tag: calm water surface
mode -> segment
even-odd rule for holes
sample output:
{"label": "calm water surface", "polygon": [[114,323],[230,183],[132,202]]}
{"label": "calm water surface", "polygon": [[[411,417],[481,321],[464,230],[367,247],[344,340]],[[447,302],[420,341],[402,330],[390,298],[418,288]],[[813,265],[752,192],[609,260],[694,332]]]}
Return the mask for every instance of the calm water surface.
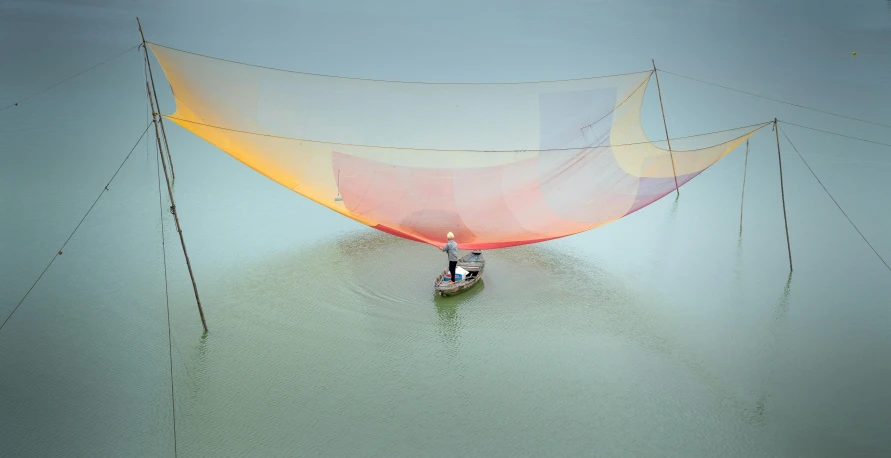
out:
{"label": "calm water surface", "polygon": [[[750,144],[743,234],[738,231],[744,146],[681,189],[640,212],[589,233],[528,247],[488,251],[485,279],[470,292],[453,298],[435,298],[431,283],[447,260],[438,250],[364,228],[273,183],[170,123],[179,212],[211,332],[204,338],[171,215],[164,212],[179,456],[487,456],[868,457],[891,455],[891,277],[790,149],[784,146],[785,185],[795,272],[789,277],[773,132],[763,131]],[[446,31],[450,14],[397,4],[351,12],[349,5],[290,10],[273,2],[228,2],[213,12],[187,2],[147,11],[118,6],[7,2],[0,32],[29,44],[2,51],[19,71],[4,69],[0,105],[134,44],[133,16],[138,13],[159,42],[251,62],[325,73],[428,80],[530,80],[639,70],[654,55],[664,66],[880,121],[891,116],[882,80],[887,70],[887,5],[856,1],[844,10],[785,6],[773,15],[729,2],[691,2],[686,12],[604,4],[590,12],[628,19],[597,27],[600,34],[620,33],[632,17],[642,28],[618,50],[580,28],[593,16],[527,5],[527,10],[482,8],[465,24],[497,24],[455,37],[456,43],[405,40],[397,31],[406,18],[441,17],[430,30]],[[143,141],[80,229],[0,335],[0,456],[171,456],[174,451],[156,157]],[[83,215],[146,125],[141,60],[133,51],[94,74],[0,114],[0,257],[0,317],[12,310]],[[786,128],[825,184],[883,256],[891,258],[885,177],[891,168],[886,149]],[[673,137],[744,125],[774,117],[891,142],[886,131],[845,124],[661,76]],[[649,135],[662,136],[658,102],[651,86],[644,108]],[[335,34],[327,51],[319,51],[318,39],[332,23],[354,35]],[[577,58],[585,48],[603,51],[606,64]],[[319,19],[295,30],[288,18],[298,14]],[[436,62],[473,62],[450,74]],[[368,25],[370,15],[390,25],[379,30]],[[174,105],[167,93],[161,103],[169,113]],[[863,60],[849,61],[854,44]],[[542,28],[518,27],[538,19]],[[475,39],[493,48],[466,46]],[[784,77],[773,68],[786,61]],[[295,48],[283,35],[307,45]]]}

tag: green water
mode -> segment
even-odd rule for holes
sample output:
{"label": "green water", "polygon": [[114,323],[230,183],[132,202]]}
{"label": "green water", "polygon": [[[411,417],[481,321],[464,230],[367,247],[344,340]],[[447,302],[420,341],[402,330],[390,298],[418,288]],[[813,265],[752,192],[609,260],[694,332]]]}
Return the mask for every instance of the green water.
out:
{"label": "green water", "polygon": [[[739,230],[744,151],[741,147],[672,196],[595,231],[533,246],[488,251],[484,279],[471,291],[449,299],[433,296],[433,279],[448,263],[444,253],[360,226],[281,187],[180,128],[167,124],[177,173],[176,202],[211,333],[203,337],[190,281],[170,213],[163,211],[173,343],[176,439],[179,456],[440,456],[867,457],[891,455],[891,276],[785,143],[782,162],[795,273],[790,278],[774,135],[768,129],[751,139],[742,236]],[[651,58],[675,70],[879,121],[888,117],[887,7],[861,1],[842,6],[768,5],[742,9],[732,2],[692,2],[682,10],[648,3],[573,5],[564,8],[457,5],[448,12],[395,3],[291,7],[269,2],[222,2],[215,11],[190,2],[158,4],[157,8],[12,2],[0,6],[0,36],[13,45],[0,50],[0,106],[135,44],[133,14],[139,14],[152,40],[228,58],[308,71],[394,79],[515,81],[611,74],[647,67]],[[155,155],[143,141],[76,234],[0,333],[0,457],[173,456],[174,446],[165,284]],[[82,217],[147,123],[141,62],[134,52],[0,116],[0,318],[11,312]],[[880,254],[891,260],[886,174],[891,167],[886,148],[787,128],[788,133],[826,185]],[[660,74],[672,137],[780,118],[889,143],[886,129],[844,123]],[[652,86],[643,105],[646,130],[661,139],[662,119]],[[640,30],[620,45],[612,37],[626,33],[630,21]],[[165,113],[174,107],[169,92],[160,93]]]}
{"label": "green water", "polygon": [[[883,377],[888,374],[886,320],[880,291],[839,292],[839,288],[858,288],[856,278],[820,286],[824,274],[803,256],[801,271],[788,282],[780,250],[768,262],[751,258],[733,234],[684,258],[665,248],[628,270],[578,245],[600,244],[632,250],[617,240],[634,236],[631,224],[586,239],[488,252],[484,280],[466,294],[447,299],[433,295],[432,281],[447,259],[435,249],[358,227],[303,243],[270,244],[268,237],[279,229],[256,223],[232,224],[257,231],[242,236],[274,247],[255,254],[219,246],[215,237],[188,237],[206,224],[184,223],[211,332],[202,338],[190,285],[168,213],[167,230],[179,455],[190,456],[871,456],[887,448]],[[3,456],[165,456],[172,451],[164,286],[157,217],[157,196],[147,184],[141,195],[110,196],[1,334]],[[659,248],[667,238],[692,245],[702,242],[670,233],[683,232],[686,200],[656,204],[651,219],[662,222],[649,243]],[[145,206],[128,223],[118,211]],[[179,199],[194,202],[184,184]],[[189,176],[189,162],[181,160],[182,176]]]}
{"label": "green water", "polygon": [[[741,391],[678,327],[656,292],[636,287],[596,264],[535,247],[489,253],[485,280],[468,293],[449,299],[432,295],[432,275],[443,263],[430,249],[377,234],[351,235],[221,270],[213,279],[202,282],[211,331],[203,340],[185,282],[174,289],[175,357],[179,445],[182,456],[356,456],[539,456],[543,455],[754,456],[771,451],[769,434],[765,431],[761,380]],[[4,354],[4,366],[30,370],[4,372],[4,387],[50,395],[41,399],[6,399],[5,412],[20,412],[3,429],[26,429],[27,419],[43,424],[37,443],[17,438],[21,452],[126,455],[167,451],[170,431],[161,296],[146,289],[156,300],[127,300],[132,288],[116,297],[111,291],[70,293],[67,309],[37,325],[29,320],[51,304],[33,304],[3,338],[4,346],[20,349],[20,355]],[[45,436],[50,430],[67,436]]]}

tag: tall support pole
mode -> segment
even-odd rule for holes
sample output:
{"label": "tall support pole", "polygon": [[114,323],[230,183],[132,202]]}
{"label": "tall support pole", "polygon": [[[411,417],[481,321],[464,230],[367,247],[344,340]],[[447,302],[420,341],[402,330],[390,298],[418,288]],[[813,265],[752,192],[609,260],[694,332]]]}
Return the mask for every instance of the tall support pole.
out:
{"label": "tall support pole", "polygon": [[791,247],[789,238],[789,234],[787,217],[784,194],[781,153],[778,135],[778,122],[776,118],[774,120],[774,129],[776,137],[779,165],[782,204],[783,208],[784,220],[786,234],[788,254],[791,273],[793,269],[792,266]]}
{"label": "tall support pole", "polygon": [[[154,97],[154,105],[157,107],[157,111],[160,115],[160,105],[158,100],[156,91],[154,91],[155,87],[149,57],[147,51],[147,47],[140,21],[137,16],[137,22],[142,42],[142,45],[145,57],[148,67],[149,75]],[[173,178],[175,181],[175,173],[167,139],[166,132],[163,122],[163,119],[159,117],[161,128],[161,134],[162,134],[167,154],[167,158],[170,164],[170,170]],[[155,112],[154,108],[152,112]]]}
{"label": "tall support pole", "polygon": [[152,90],[146,82],[146,88],[153,114],[153,122],[155,130],[159,156],[164,172],[165,179],[171,204],[170,211],[173,214],[187,266],[192,283],[199,313],[205,334],[208,330],[195,279],[186,247],[180,223],[176,209],[175,201],[166,162],[163,154],[161,142],[161,136],[159,132],[159,119],[160,115],[157,113],[155,104],[152,98]]}
{"label": "tall support pole", "polygon": [[671,148],[670,139],[667,128],[667,122],[665,118],[663,100],[662,102],[661,89],[658,77],[658,72],[654,60],[652,60],[654,72],[656,77],[657,85],[657,89],[659,96],[660,106],[662,113],[664,128],[665,128],[666,138],[669,150],[676,187],[677,196],[679,196],[679,188],[675,166],[675,163],[673,157],[673,153]]}
{"label": "tall support pole", "polygon": [[[197,284],[195,279],[182,232],[181,226],[176,209],[176,205],[170,178],[173,173],[172,160],[169,174],[168,175],[167,161],[164,156],[164,149],[161,144],[162,134],[164,129],[156,92],[154,89],[154,83],[152,78],[151,83],[146,82],[147,97],[150,102],[159,153],[159,157],[163,168],[171,205],[170,210],[173,215],[191,280],[202,325],[204,332],[208,333],[208,328],[197,288]],[[140,33],[142,37],[143,47],[145,54],[146,64],[149,70],[149,74],[151,77],[151,66],[141,26],[137,18]],[[164,146],[167,146],[166,134],[164,137]],[[168,160],[170,159],[169,150],[167,148]]]}

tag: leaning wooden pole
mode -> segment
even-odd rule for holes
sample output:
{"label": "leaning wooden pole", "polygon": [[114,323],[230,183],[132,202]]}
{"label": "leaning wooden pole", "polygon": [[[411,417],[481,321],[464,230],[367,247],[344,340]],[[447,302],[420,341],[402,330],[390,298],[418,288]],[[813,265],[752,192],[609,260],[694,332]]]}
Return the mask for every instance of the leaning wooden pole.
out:
{"label": "leaning wooden pole", "polygon": [[785,202],[783,181],[782,164],[780,146],[778,135],[778,122],[776,118],[774,120],[774,129],[776,137],[779,165],[781,192],[781,197],[783,209],[785,229],[786,232],[787,246],[790,268],[790,273],[793,270],[792,265],[791,248],[789,236],[788,223]]}
{"label": "leaning wooden pole", "polygon": [[147,82],[146,87],[153,114],[153,122],[156,134],[157,145],[159,150],[159,156],[163,168],[169,196],[171,204],[170,211],[173,214],[187,266],[192,283],[195,296],[204,332],[208,332],[207,326],[197,287],[196,281],[192,270],[176,208],[175,201],[161,142],[161,137],[158,126],[160,116],[152,99],[152,91]]}
{"label": "leaning wooden pole", "polygon": [[679,197],[679,188],[673,155],[672,148],[671,149],[670,139],[667,128],[667,123],[664,112],[664,107],[661,94],[661,89],[658,77],[658,72],[654,60],[652,60],[653,64],[654,73],[656,77],[657,85],[657,90],[659,95],[660,107],[662,112],[663,122],[665,130],[668,147],[671,160],[674,177],[676,185],[676,192]]}
{"label": "leaning wooden pole", "polygon": [[[176,208],[175,200],[166,161],[164,155],[164,150],[161,143],[161,134],[158,127],[161,122],[160,110],[156,104],[157,99],[154,89],[154,85],[146,82],[147,97],[150,102],[159,153],[159,157],[163,168],[171,205],[170,210],[173,215],[191,280],[204,332],[208,333],[208,328],[197,288],[197,284],[193,272],[184,239]],[[146,64],[150,67],[150,62],[146,54]]]}
{"label": "leaning wooden pole", "polygon": [[[155,87],[149,57],[147,51],[147,46],[141,26],[141,24],[137,16],[137,22],[142,42],[142,45],[146,62],[148,66],[148,71],[153,91],[154,103],[158,108],[158,112],[160,112],[160,105],[157,96],[157,94],[154,90]],[[162,118],[159,118],[161,128],[161,132],[166,150],[168,160],[170,164],[170,171],[173,178],[175,181],[175,173],[167,139],[166,132]]]}

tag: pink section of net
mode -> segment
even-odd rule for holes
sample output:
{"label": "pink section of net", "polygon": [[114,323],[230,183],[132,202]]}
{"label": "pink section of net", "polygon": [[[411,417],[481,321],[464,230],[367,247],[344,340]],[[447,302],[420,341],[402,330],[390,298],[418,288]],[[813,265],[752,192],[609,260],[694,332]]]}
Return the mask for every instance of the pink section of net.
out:
{"label": "pink section of net", "polygon": [[[463,249],[497,248],[540,242],[587,230],[619,218],[644,206],[674,190],[674,179],[639,179],[627,174],[617,165],[609,148],[600,148],[540,156],[504,165],[461,169],[398,167],[336,152],[332,156],[333,173],[340,175],[339,190],[346,208],[353,214],[377,223],[377,228],[391,234],[439,246],[444,243],[446,233],[453,232]],[[577,197],[581,195],[589,198],[580,204]]]}

